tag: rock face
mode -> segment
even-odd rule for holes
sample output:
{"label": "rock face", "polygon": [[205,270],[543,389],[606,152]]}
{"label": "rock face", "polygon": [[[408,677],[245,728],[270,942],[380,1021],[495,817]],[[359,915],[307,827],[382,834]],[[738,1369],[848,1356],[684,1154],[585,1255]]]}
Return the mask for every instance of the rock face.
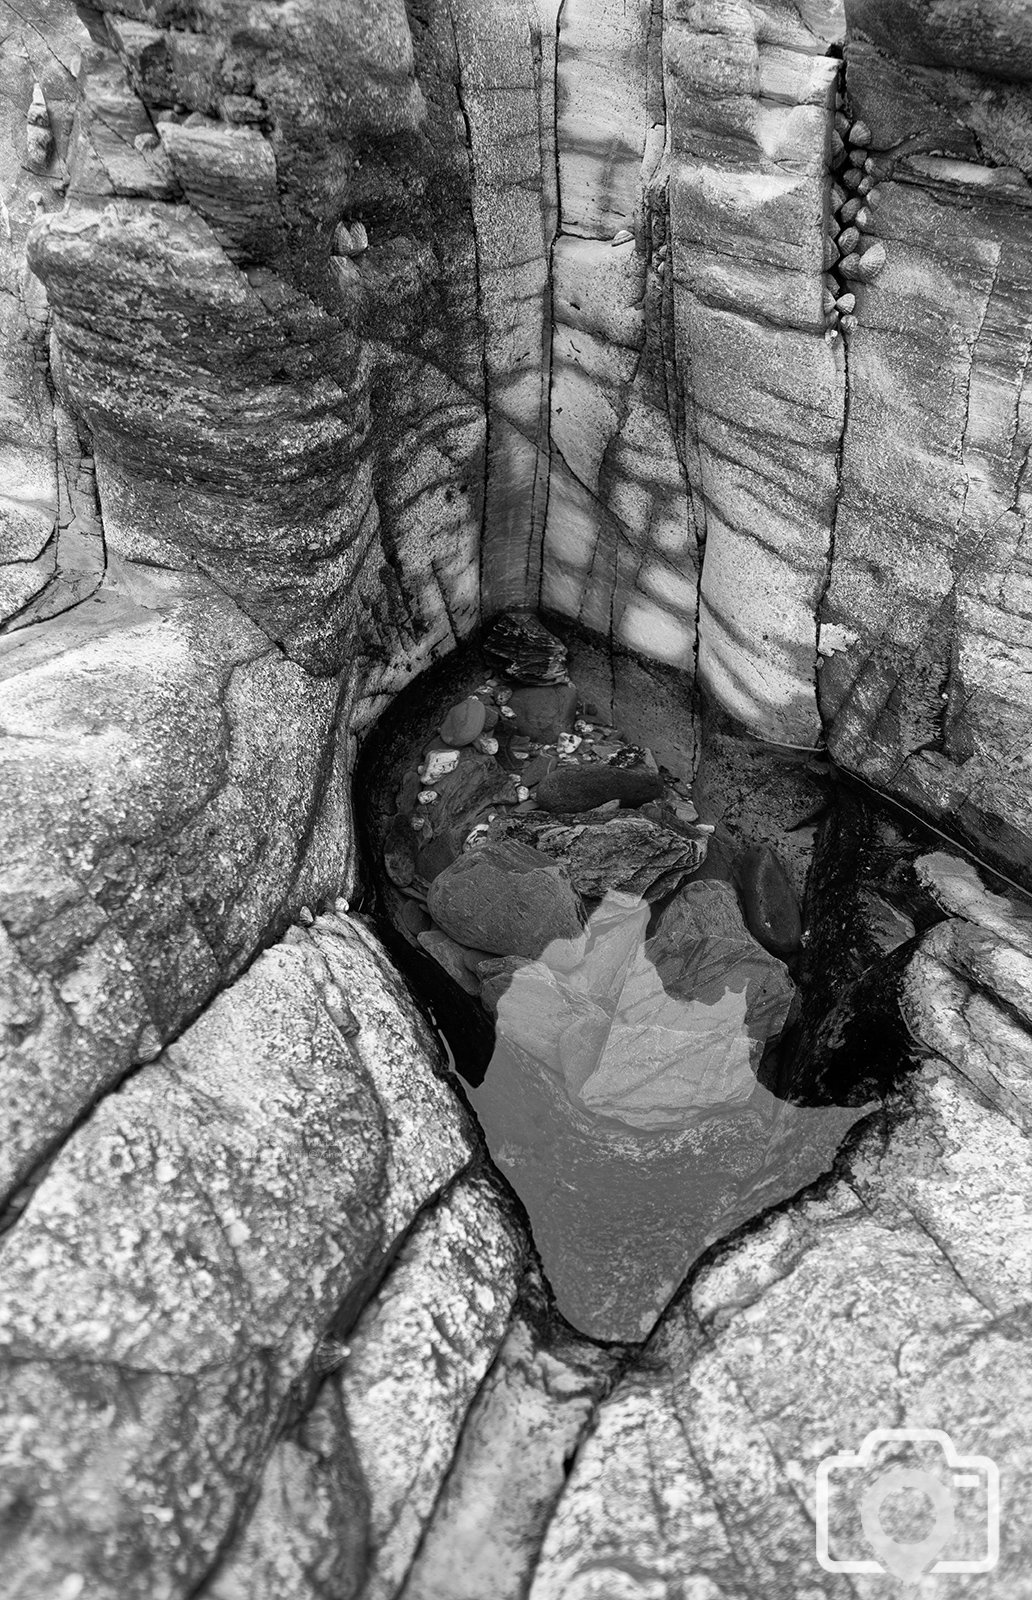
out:
{"label": "rock face", "polygon": [[332,892],[348,876],[351,851],[348,800],[341,784],[348,749],[336,729],[345,691],[335,680],[315,680],[276,651],[230,601],[197,578],[155,573],[145,579],[125,567],[88,606],[0,639],[4,710],[0,752],[0,892],[5,1010],[0,1072],[5,1110],[0,1162],[0,1192],[5,1193],[99,1095],[139,1061],[150,1059],[301,903]]}
{"label": "rock face", "polygon": [[101,1105],[61,1150],[0,1250],[5,1514],[15,1519],[6,1562],[13,1596],[58,1592],[77,1575],[95,1596],[186,1596],[204,1577],[268,1455],[290,1396],[310,1379],[321,1339],[354,1316],[389,1251],[421,1206],[465,1166],[471,1155],[457,1102],[436,1074],[437,1048],[370,934],[345,920],[329,918],[261,956],[162,1057]]}

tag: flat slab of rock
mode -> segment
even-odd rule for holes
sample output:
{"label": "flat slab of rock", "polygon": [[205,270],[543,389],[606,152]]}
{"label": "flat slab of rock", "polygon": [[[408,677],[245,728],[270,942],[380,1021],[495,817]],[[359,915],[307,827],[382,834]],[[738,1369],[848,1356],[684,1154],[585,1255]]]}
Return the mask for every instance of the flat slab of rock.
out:
{"label": "flat slab of rock", "polygon": [[495,619],[485,633],[482,646],[485,656],[497,663],[506,676],[515,682],[530,684],[546,684],[566,682],[566,646],[545,628],[532,611],[512,611],[501,615]]}
{"label": "flat slab of rock", "polygon": [[579,901],[564,873],[550,857],[514,840],[502,840],[465,853],[435,879],[428,894],[428,909],[435,922],[462,945],[498,954],[534,958],[552,941],[577,940],[581,933]]}
{"label": "flat slab of rock", "polygon": [[617,811],[608,821],[560,823],[531,813],[516,823],[505,823],[506,828],[564,866],[576,891],[587,899],[602,899],[610,889],[656,902],[673,893],[703,863],[706,843],[662,826],[649,818]]}

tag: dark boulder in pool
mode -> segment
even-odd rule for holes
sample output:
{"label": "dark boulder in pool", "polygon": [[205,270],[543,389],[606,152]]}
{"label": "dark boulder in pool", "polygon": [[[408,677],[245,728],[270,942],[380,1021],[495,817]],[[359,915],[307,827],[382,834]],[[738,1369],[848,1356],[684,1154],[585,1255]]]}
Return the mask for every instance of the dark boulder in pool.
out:
{"label": "dark boulder in pool", "polygon": [[582,934],[580,901],[563,869],[548,856],[516,840],[505,839],[467,851],[436,877],[428,891],[428,909],[436,924],[461,945],[495,954],[536,958],[553,940],[562,947]]}
{"label": "dark boulder in pool", "polygon": [[547,811],[557,813],[580,813],[616,799],[623,806],[639,806],[662,797],[665,788],[659,773],[645,766],[614,766],[603,762],[560,765],[545,776],[538,784],[536,798],[538,806]]}

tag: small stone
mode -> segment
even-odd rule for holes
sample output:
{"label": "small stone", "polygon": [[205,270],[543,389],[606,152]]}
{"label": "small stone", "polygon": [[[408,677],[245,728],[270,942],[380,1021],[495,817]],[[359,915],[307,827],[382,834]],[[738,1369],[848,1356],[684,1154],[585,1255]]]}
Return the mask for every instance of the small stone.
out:
{"label": "small stone", "polygon": [[582,738],[578,735],[569,732],[560,734],[557,743],[557,748],[560,755],[569,755],[574,753],[582,743]]}
{"label": "small stone", "polygon": [[852,192],[858,192],[864,178],[863,169],[851,166],[846,170],[842,176],[842,183],[845,188]]}
{"label": "small stone", "polygon": [[438,792],[432,789],[424,789],[419,792],[417,799],[419,804],[426,805],[434,803],[438,798]]}
{"label": "small stone", "polygon": [[419,770],[419,776],[426,786],[457,769],[460,757],[457,750],[433,750],[425,759],[423,765]]}
{"label": "small stone", "polygon": [[193,111],[184,118],[182,125],[186,127],[195,127],[204,126],[207,120],[203,114],[198,111]]}
{"label": "small stone", "polygon": [[299,910],[298,915],[298,919],[303,925],[308,926],[313,925],[315,920],[313,912],[309,906],[303,905]]}
{"label": "small stone", "polygon": [[146,153],[159,147],[160,143],[159,137],[153,133],[141,133],[135,137],[133,143],[136,150],[142,153]]}
{"label": "small stone", "polygon": [[524,784],[518,784],[516,787],[516,797],[518,802],[523,802],[530,799],[530,789]]}
{"label": "small stone", "polygon": [[528,761],[521,774],[524,784],[533,787],[557,767],[557,759],[554,755],[542,753],[534,757]]}
{"label": "small stone", "polygon": [[842,231],[838,238],[838,246],[841,253],[844,257],[854,252],[859,245],[861,236],[859,229],[854,226],[849,226]]}
{"label": "small stone", "polygon": [[499,706],[499,716],[511,722],[515,720],[515,713],[508,704]]}
{"label": "small stone", "polygon": [[474,695],[470,695],[449,710],[440,727],[440,736],[446,744],[458,748],[471,744],[483,733],[486,714],[483,702]]}
{"label": "small stone", "polygon": [[491,755],[497,754],[499,747],[499,741],[495,736],[484,733],[477,737],[473,742],[473,748],[481,753]]}

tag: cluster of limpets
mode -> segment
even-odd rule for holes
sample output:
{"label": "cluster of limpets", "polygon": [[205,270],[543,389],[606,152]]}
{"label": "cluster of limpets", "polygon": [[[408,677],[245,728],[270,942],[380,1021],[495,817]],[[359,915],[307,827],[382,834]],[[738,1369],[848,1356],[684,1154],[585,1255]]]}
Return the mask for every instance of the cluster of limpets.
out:
{"label": "cluster of limpets", "polygon": [[868,232],[879,197],[876,181],[879,174],[878,160],[870,154],[871,130],[862,120],[850,120],[844,97],[839,94],[832,140],[831,221],[825,245],[825,273],[823,301],[828,342],[856,329],[856,286],[872,281],[886,264],[885,246]]}

